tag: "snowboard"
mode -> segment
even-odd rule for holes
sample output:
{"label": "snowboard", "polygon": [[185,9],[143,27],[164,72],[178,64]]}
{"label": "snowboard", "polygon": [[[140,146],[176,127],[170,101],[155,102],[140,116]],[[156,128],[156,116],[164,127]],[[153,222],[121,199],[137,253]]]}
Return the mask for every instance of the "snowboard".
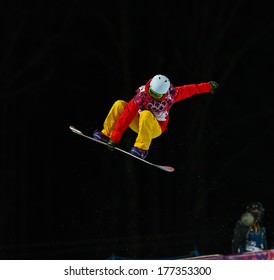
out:
{"label": "snowboard", "polygon": [[[170,166],[162,165],[155,164],[146,160],[140,158],[118,147],[115,147],[115,151],[116,150],[123,153],[140,161],[141,161],[146,164],[150,165],[167,172],[172,172],[176,169],[175,168]],[[81,136],[103,145],[107,145],[106,143],[99,140],[93,138],[81,132],[80,130],[73,126],[69,126],[69,127],[72,132],[77,134]]]}

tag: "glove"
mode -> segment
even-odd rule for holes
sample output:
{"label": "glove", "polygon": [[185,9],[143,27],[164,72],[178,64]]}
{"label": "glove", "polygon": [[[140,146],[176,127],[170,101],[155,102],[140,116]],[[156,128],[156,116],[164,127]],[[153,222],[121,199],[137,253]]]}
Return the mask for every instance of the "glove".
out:
{"label": "glove", "polygon": [[210,84],[212,89],[211,88],[211,93],[214,93],[214,90],[218,88],[219,86],[219,84],[217,82],[213,81],[209,81],[208,83]]}
{"label": "glove", "polygon": [[107,143],[107,149],[111,151],[112,151],[116,148],[118,144],[115,142],[111,140],[110,139]]}

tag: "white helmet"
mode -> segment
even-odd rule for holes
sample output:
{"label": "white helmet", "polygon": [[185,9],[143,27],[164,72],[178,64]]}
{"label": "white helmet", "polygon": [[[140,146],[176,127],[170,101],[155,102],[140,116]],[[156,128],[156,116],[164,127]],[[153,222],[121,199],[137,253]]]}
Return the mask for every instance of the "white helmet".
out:
{"label": "white helmet", "polygon": [[170,82],[168,78],[166,76],[158,74],[153,77],[150,83],[150,87],[153,91],[154,92],[158,94],[164,94],[168,92],[170,86]]}

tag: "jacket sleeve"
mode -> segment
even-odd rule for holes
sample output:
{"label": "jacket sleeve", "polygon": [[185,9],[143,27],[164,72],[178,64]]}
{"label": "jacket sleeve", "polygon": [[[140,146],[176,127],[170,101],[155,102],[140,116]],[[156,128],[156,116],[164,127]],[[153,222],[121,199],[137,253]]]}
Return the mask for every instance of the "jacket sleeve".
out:
{"label": "jacket sleeve", "polygon": [[115,142],[118,143],[119,143],[122,136],[124,132],[129,126],[130,124],[138,113],[138,107],[133,98],[127,104],[119,118],[115,126],[110,139]]}
{"label": "jacket sleeve", "polygon": [[231,247],[231,252],[234,253],[239,253],[238,249],[240,249],[240,252],[244,251],[247,233],[249,229],[250,228],[246,226],[239,220],[236,224],[234,230]]}
{"label": "jacket sleeve", "polygon": [[264,247],[264,250],[268,250],[268,245],[266,233],[266,229],[267,228],[263,227],[264,237],[264,245],[263,243]]}
{"label": "jacket sleeve", "polygon": [[197,94],[208,93],[210,93],[212,89],[212,88],[210,84],[206,82],[207,83],[191,84],[182,86],[174,87],[175,91],[176,89],[177,94],[175,99],[174,102],[178,102],[179,101],[190,97]]}

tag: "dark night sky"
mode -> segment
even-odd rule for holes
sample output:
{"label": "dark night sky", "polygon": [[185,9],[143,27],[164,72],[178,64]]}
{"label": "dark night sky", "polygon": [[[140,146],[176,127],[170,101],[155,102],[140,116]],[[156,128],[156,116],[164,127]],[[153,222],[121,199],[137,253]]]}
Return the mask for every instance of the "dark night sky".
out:
{"label": "dark night sky", "polygon": [[[169,258],[189,254],[196,246],[201,254],[229,254],[233,226],[249,202],[259,200],[266,208],[265,222],[270,246],[274,244],[273,204],[274,168],[273,151],[273,94],[272,89],[274,56],[273,51],[274,19],[271,8],[254,1],[156,1],[125,1],[100,2],[95,6],[87,1],[70,0],[49,2],[41,0],[32,6],[24,6],[18,1],[0,1],[1,27],[0,60],[1,136],[0,255],[0,259],[105,259],[113,254],[128,258]],[[171,110],[169,130],[159,138],[154,140],[147,159],[155,163],[171,165],[177,169],[174,173],[166,173],[116,152],[112,152],[70,132],[69,125],[74,125],[90,135],[94,129],[100,129],[110,107],[116,99],[130,100],[137,88],[158,72],[168,76],[175,86],[214,80],[221,84],[215,95],[199,95],[178,103]],[[125,149],[131,148],[135,135],[127,130],[120,144]]]}

